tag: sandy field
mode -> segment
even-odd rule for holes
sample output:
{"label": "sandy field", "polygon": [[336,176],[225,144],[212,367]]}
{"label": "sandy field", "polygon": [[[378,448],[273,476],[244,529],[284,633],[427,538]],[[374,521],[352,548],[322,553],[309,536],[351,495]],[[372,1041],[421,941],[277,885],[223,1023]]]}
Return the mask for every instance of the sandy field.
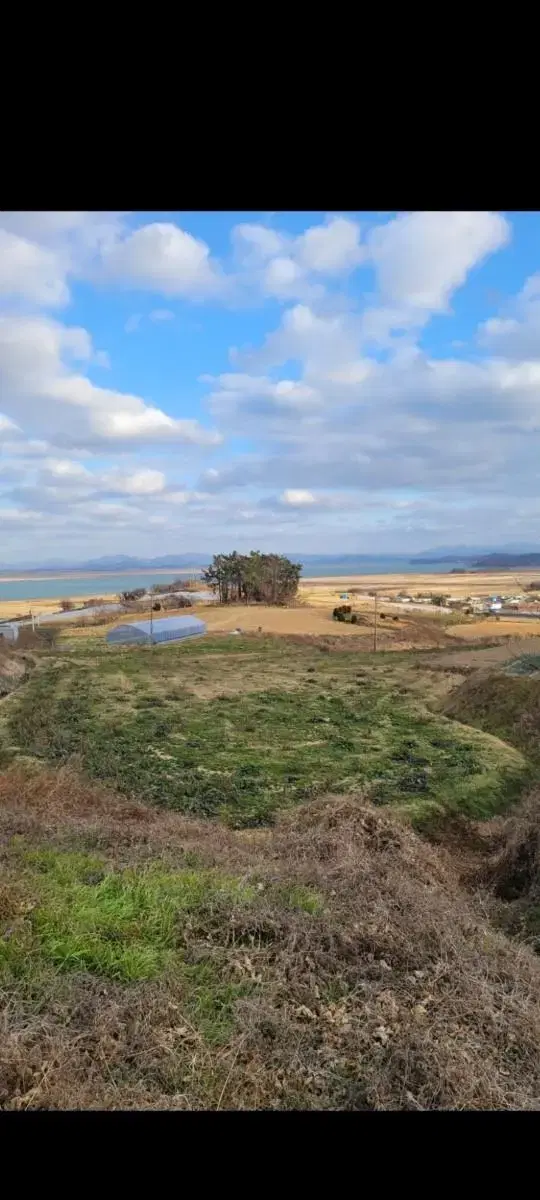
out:
{"label": "sandy field", "polygon": [[498,637],[511,636],[521,638],[532,638],[540,636],[540,621],[504,619],[498,621],[494,618],[487,618],[471,624],[451,626],[447,628],[448,635],[466,641],[493,636]]}
{"label": "sandy field", "polygon": [[[288,634],[303,634],[358,637],[363,635],[371,637],[371,630],[365,626],[357,626],[333,621],[330,612],[324,613],[308,608],[285,609],[268,606],[236,606],[230,609],[215,608],[205,605],[199,605],[190,610],[167,611],[166,616],[194,614],[204,620],[210,632],[228,632],[238,628],[246,632],[256,632],[261,628],[263,633]],[[127,620],[124,616],[114,619],[109,625],[105,625],[74,629],[67,626],[62,632],[70,638],[89,635],[103,637],[108,629]],[[398,631],[405,624],[400,621],[393,624],[392,631]],[[136,614],[140,618],[144,619],[144,614]],[[159,619],[160,614],[155,614],[155,620]]]}
{"label": "sandy field", "polygon": [[[20,614],[32,613],[36,616],[60,611],[61,600],[72,598],[75,607],[79,607],[82,601],[96,596],[96,591],[89,591],[87,597],[69,597],[69,593],[64,593],[60,596],[42,599],[0,600],[0,620],[12,620]],[[99,598],[107,602],[114,602],[118,599],[116,593],[105,593],[99,592]]]}
{"label": "sandy field", "polygon": [[537,582],[540,590],[540,571],[529,570],[515,574],[511,572],[477,572],[455,575],[450,573],[438,574],[410,574],[350,576],[327,578],[320,577],[306,578],[300,583],[300,594],[311,602],[321,602],[316,599],[325,595],[328,602],[336,603],[335,595],[354,587],[360,587],[367,590],[376,590],[383,595],[400,591],[413,595],[418,592],[443,592],[456,598],[472,595],[487,596],[501,592],[522,591],[526,583]]}

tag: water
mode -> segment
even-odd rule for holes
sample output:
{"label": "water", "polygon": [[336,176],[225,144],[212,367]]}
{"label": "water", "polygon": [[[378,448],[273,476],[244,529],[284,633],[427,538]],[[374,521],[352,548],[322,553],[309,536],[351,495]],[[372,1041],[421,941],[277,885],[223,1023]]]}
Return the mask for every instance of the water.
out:
{"label": "water", "polygon": [[[0,575],[0,600],[22,600],[41,599],[51,597],[99,597],[141,587],[148,588],[154,584],[172,581],[176,577],[174,569],[160,572],[136,572],[127,574],[111,573],[94,574],[83,577],[79,575],[71,575],[67,572],[40,578],[33,576],[8,581]],[[196,577],[196,573],[191,574],[177,577],[186,579]]]}
{"label": "water", "polygon": [[[183,576],[173,568],[154,572],[144,571],[125,573],[103,573],[84,576],[66,573],[45,573],[41,578],[36,575],[7,579],[0,574],[0,600],[28,600],[52,597],[97,597],[142,587],[149,588],[152,584],[172,581],[175,577],[184,578],[197,578],[197,571]],[[321,577],[393,574],[435,574],[448,572],[455,566],[463,565],[458,562],[452,563],[417,565],[410,563],[408,559],[392,557],[384,558],[355,558],[348,556],[342,559],[331,559],[314,562],[306,561],[303,573],[304,577]],[[10,572],[5,574],[13,576],[17,572]]]}
{"label": "water", "polygon": [[330,577],[341,576],[346,577],[360,575],[407,574],[437,574],[446,573],[455,568],[464,566],[462,561],[454,561],[442,563],[414,564],[408,558],[390,557],[362,557],[354,558],[348,556],[342,559],[330,559],[313,562],[307,561],[304,566],[303,577]]}

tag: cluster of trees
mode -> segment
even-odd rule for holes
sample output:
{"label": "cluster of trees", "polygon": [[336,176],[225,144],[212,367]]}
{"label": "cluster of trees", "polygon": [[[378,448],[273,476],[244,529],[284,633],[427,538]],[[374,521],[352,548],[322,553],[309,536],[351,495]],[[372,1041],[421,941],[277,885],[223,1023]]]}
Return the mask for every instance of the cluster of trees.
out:
{"label": "cluster of trees", "polygon": [[248,556],[234,552],[228,555],[216,555],[207,569],[202,572],[204,581],[217,595],[220,602],[225,604],[236,602],[262,602],[268,604],[285,604],[296,596],[303,564],[294,563],[283,555],[265,554],[252,550]]}

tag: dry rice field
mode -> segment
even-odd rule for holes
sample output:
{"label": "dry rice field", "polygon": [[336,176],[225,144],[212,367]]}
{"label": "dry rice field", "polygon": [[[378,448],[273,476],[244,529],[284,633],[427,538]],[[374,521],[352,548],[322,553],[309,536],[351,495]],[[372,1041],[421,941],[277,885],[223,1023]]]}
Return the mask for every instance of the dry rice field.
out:
{"label": "dry rice field", "polygon": [[336,603],[335,597],[342,591],[357,587],[367,590],[377,590],[382,596],[401,591],[413,595],[419,592],[442,592],[456,598],[470,595],[487,596],[504,592],[521,591],[528,582],[537,583],[540,590],[540,571],[529,570],[515,574],[509,571],[473,572],[462,574],[443,573],[431,574],[358,575],[328,578],[316,577],[303,579],[300,585],[300,592],[310,603],[323,603],[323,596],[327,603]]}
{"label": "dry rice field", "polygon": [[529,639],[540,636],[540,621],[505,618],[499,620],[489,617],[484,620],[480,620],[472,624],[450,626],[447,631],[450,636],[467,641],[492,637],[513,637]]}

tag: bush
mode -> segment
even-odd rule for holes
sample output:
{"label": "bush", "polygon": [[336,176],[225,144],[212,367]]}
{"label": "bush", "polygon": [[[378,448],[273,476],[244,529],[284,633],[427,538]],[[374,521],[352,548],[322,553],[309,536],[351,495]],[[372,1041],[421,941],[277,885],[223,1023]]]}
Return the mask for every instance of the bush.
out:
{"label": "bush", "polygon": [[74,608],[74,604],[71,600],[67,599],[62,599],[60,602],[60,607],[63,612],[72,611]]}

